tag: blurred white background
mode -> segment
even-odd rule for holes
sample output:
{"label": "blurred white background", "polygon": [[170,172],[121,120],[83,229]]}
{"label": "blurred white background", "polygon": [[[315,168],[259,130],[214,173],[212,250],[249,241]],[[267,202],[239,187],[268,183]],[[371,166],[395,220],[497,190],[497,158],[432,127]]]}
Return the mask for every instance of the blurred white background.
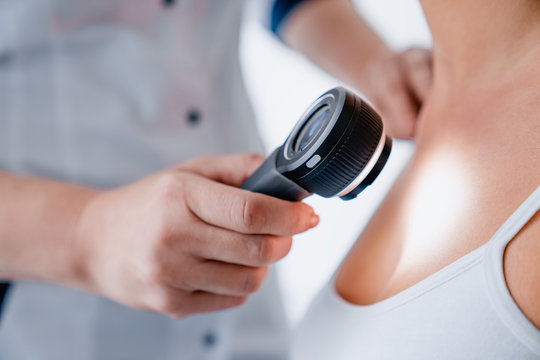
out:
{"label": "blurred white background", "polygon": [[[333,273],[410,156],[412,151],[412,144],[400,141],[394,141],[391,157],[377,181],[354,200],[347,202],[337,199],[326,199],[316,196],[308,198],[306,202],[311,205],[320,216],[321,221],[318,227],[304,234],[295,237],[291,253],[277,265],[290,324],[295,325],[307,309],[311,299]],[[247,5],[241,52],[245,80],[258,118],[259,128],[265,142],[268,153],[283,142],[305,108],[321,94],[340,83],[319,70],[300,55],[289,49],[264,27],[261,20],[268,16],[265,1],[251,1]],[[391,47],[397,50],[415,46],[430,47],[431,39],[418,0],[356,0],[355,4],[366,19]]]}

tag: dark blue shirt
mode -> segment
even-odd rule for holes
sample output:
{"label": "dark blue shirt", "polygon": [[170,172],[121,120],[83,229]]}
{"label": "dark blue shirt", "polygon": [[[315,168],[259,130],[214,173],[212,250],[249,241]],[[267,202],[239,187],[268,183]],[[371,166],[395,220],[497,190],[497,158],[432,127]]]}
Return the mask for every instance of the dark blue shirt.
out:
{"label": "dark blue shirt", "polygon": [[271,15],[271,19],[270,28],[275,34],[279,36],[280,27],[287,16],[300,4],[305,0],[275,0],[272,8]]}

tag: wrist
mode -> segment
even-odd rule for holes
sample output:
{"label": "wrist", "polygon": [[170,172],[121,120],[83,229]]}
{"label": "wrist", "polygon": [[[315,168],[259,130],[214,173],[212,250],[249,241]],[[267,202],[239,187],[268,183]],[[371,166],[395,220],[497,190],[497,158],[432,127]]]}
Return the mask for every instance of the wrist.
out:
{"label": "wrist", "polygon": [[41,281],[73,286],[84,276],[79,249],[77,231],[80,215],[88,202],[98,191],[89,188],[41,178],[9,174],[0,172],[0,218],[3,224],[10,224],[0,228],[0,278],[8,280],[26,280]]}

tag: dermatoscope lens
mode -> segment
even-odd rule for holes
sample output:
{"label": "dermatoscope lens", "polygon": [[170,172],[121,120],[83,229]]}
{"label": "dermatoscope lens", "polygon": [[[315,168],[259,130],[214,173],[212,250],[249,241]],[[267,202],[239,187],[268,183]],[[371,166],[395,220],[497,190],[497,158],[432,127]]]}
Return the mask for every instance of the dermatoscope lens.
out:
{"label": "dermatoscope lens", "polygon": [[322,127],[323,121],[328,114],[329,108],[326,104],[318,109],[304,125],[299,132],[299,133],[294,142],[293,149],[294,152],[300,152],[304,150],[310,143],[312,139],[316,136]]}

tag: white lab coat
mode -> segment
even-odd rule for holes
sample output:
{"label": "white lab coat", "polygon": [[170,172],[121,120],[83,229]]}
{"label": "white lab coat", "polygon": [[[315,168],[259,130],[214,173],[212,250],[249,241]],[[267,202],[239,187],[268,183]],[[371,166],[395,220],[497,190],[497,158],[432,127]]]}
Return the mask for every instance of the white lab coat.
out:
{"label": "white lab coat", "polygon": [[[238,57],[238,45],[243,0],[178,0],[167,7],[164,0],[0,0],[0,169],[49,177],[103,187],[119,186],[197,155],[247,151],[263,151],[243,82]],[[9,290],[0,327],[0,360],[171,359],[282,359],[286,351],[288,335],[275,277],[272,272],[264,287],[240,309],[176,320],[157,314],[136,311],[102,298],[59,286],[19,281]]]}

